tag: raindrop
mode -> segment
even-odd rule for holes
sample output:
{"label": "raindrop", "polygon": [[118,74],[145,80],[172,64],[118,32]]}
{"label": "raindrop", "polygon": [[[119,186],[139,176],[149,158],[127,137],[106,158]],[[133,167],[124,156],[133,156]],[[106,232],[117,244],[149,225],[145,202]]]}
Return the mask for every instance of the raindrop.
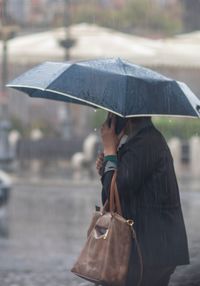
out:
{"label": "raindrop", "polygon": [[95,114],[97,111],[95,108],[94,110]]}
{"label": "raindrop", "polygon": [[94,128],[94,132],[97,132],[97,128]]}
{"label": "raindrop", "polygon": [[172,123],[172,121],[173,120],[169,119],[169,123]]}

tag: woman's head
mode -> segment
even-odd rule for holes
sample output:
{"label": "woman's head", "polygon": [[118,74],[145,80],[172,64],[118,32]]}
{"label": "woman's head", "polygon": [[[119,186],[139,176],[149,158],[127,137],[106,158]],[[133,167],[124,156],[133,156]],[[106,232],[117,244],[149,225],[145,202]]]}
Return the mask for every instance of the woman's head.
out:
{"label": "woman's head", "polygon": [[125,134],[129,135],[133,133],[138,127],[139,126],[143,124],[151,122],[151,117],[149,116],[145,116],[147,117],[135,117],[129,118],[127,119],[127,123],[125,129]]}
{"label": "woman's head", "polygon": [[[124,119],[127,121],[119,120],[118,122],[117,117],[118,119],[122,119],[122,118],[117,116],[115,119],[115,124],[119,124],[118,128],[115,129],[120,129],[121,131],[124,130],[124,134],[129,135],[133,133],[138,127],[149,123],[150,121],[151,123],[151,118],[150,116],[136,117],[128,118]],[[115,117],[116,115],[110,112],[108,112],[107,118],[107,122],[109,122],[109,117],[110,119],[113,115]]]}

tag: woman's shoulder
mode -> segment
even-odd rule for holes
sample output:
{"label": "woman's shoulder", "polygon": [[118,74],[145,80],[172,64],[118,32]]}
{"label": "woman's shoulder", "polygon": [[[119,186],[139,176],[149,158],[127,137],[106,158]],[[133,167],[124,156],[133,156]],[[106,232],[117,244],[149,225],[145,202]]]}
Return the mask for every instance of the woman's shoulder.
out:
{"label": "woman's shoulder", "polygon": [[164,137],[160,131],[153,125],[143,129],[141,131],[128,141],[125,147],[131,150],[131,149],[135,150],[136,146],[137,147],[141,149],[143,147],[149,150],[151,148],[155,150],[155,149],[159,150],[160,148],[164,149],[167,147],[167,143]]}

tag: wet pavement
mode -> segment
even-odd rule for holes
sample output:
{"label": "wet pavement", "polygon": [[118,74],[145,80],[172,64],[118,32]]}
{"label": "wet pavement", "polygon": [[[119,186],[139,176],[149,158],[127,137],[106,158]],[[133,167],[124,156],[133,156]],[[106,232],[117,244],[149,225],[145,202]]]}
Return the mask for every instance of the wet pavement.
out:
{"label": "wet pavement", "polygon": [[[70,271],[72,265],[80,251],[84,242],[87,228],[95,205],[99,203],[100,193],[100,185],[94,182],[90,183],[76,184],[69,182],[41,182],[31,183],[23,181],[15,183],[13,188],[9,205],[7,210],[0,210],[0,286],[73,286],[77,285],[81,286],[92,285],[74,276]],[[187,181],[180,184],[183,209],[188,235],[191,258],[191,265],[188,266],[178,267],[171,280],[170,286],[200,286],[200,196],[200,182]]]}

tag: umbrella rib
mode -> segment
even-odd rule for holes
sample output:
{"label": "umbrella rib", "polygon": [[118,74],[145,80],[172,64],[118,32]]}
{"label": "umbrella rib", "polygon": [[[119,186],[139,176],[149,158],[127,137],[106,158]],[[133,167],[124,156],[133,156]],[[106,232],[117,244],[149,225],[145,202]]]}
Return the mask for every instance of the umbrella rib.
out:
{"label": "umbrella rib", "polygon": [[[8,84],[6,85],[7,87],[16,88],[14,87],[18,88],[23,87],[21,88],[26,88],[38,90],[50,92],[57,94],[59,94],[76,100],[82,102],[84,102],[95,107],[104,109],[105,110],[109,112],[111,112],[115,114],[121,116],[119,117],[124,117],[123,115],[110,109],[105,107],[89,101],[79,98],[75,96],[73,96],[69,94],[64,93],[56,91],[46,88],[41,88],[33,86],[21,85]],[[77,103],[79,103],[78,101]]]}
{"label": "umbrella rib", "polygon": [[[120,116],[120,117],[124,117],[123,115],[117,112],[105,107],[92,102],[88,101],[84,99],[79,98],[75,96],[72,96],[72,95],[60,92],[49,89],[45,89],[44,91],[51,92],[53,93],[62,95],[76,100],[82,102],[84,102],[95,107],[101,108],[105,110],[113,113]],[[77,103],[79,103],[78,101]]]}
{"label": "umbrella rib", "polygon": [[11,87],[12,88],[17,87],[21,88],[20,87],[24,88],[35,89],[43,91],[45,91],[45,88],[43,88],[27,85],[23,85],[19,84],[21,85],[11,84],[6,84],[6,87]]}
{"label": "umbrella rib", "polygon": [[128,88],[128,81],[129,77],[127,75],[126,79],[125,88],[125,93],[126,95],[124,100],[125,102],[124,107],[125,105],[125,109],[124,112],[126,109],[127,100]]}
{"label": "umbrella rib", "polygon": [[[186,115],[168,114],[139,114],[127,115],[123,116],[123,115],[110,109],[100,105],[93,103],[90,102],[86,100],[77,98],[77,97],[67,94],[60,92],[55,91],[50,89],[45,89],[37,87],[24,85],[16,85],[8,84],[5,86],[13,88],[14,87],[35,88],[33,89],[44,91],[48,91],[53,93],[62,95],[76,100],[79,101],[84,102],[91,105],[95,107],[101,108],[105,110],[113,113],[120,116],[121,117],[129,118],[136,117],[147,117],[151,116],[172,117],[182,118],[185,117],[198,119],[196,118],[200,117],[198,113],[196,112],[198,117],[194,116]],[[76,102],[78,103],[80,102]]]}
{"label": "umbrella rib", "polygon": [[133,115],[126,115],[125,118],[140,117],[152,117],[150,116],[157,117],[170,117],[183,118],[188,117],[186,118],[191,118],[198,119],[199,116],[199,114],[197,118],[197,116],[188,115],[184,115],[170,114],[135,114]]}

